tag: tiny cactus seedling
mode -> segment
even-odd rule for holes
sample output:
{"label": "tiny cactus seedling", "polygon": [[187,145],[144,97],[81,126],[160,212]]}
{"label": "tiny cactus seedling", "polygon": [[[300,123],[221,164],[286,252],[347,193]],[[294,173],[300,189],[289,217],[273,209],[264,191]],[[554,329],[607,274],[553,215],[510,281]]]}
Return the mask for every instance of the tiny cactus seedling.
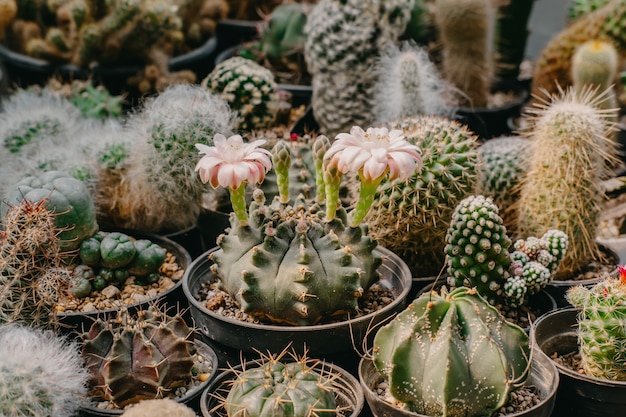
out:
{"label": "tiny cactus seedling", "polygon": [[619,277],[609,277],[590,288],[580,286],[572,287],[566,294],[568,301],[580,310],[578,318],[578,337],[583,368],[588,375],[599,378],[626,382],[626,302],[626,267],[619,265]]}
{"label": "tiny cactus seedling", "polygon": [[525,382],[529,371],[530,349],[528,336],[523,329],[506,321],[501,314],[473,289],[461,287],[448,292],[444,287],[441,293],[425,293],[415,300],[388,324],[378,330],[374,339],[373,354],[374,364],[388,382],[391,395],[414,412],[430,416],[484,416],[491,415],[505,404],[511,391]]}

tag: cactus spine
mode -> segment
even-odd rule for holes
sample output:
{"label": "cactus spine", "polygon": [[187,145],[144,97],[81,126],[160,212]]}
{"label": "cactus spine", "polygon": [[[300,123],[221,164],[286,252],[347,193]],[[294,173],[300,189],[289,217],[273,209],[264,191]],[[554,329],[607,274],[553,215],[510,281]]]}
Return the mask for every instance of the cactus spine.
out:
{"label": "cactus spine", "polygon": [[435,0],[434,5],[435,20],[443,48],[442,65],[444,77],[462,91],[463,95],[460,99],[462,104],[474,107],[486,107],[494,71],[492,54],[494,41],[494,25],[495,13],[491,0]]}
{"label": "cactus spine", "polygon": [[450,417],[491,415],[505,403],[512,389],[525,381],[529,368],[530,349],[527,335],[521,328],[508,322],[473,289],[462,287],[448,293],[444,288],[441,293],[426,293],[415,300],[389,323],[378,331],[374,340],[373,358],[375,366],[386,378],[392,395],[414,412],[425,415]]}
{"label": "cactus spine", "polygon": [[578,337],[583,368],[588,375],[598,378],[621,381],[626,381],[626,306],[623,302],[626,298],[626,271],[623,266],[619,266],[620,277],[615,278],[609,277],[597,284],[591,288],[580,286],[572,287],[567,293],[567,299],[571,304],[580,309],[578,317]]}
{"label": "cactus spine", "polygon": [[533,108],[534,127],[530,134],[533,140],[528,170],[521,183],[520,196],[517,206],[519,235],[540,236],[552,227],[561,230],[568,236],[570,247],[557,272],[557,278],[574,273],[587,266],[591,260],[600,259],[601,255],[595,240],[601,201],[605,198],[601,183],[607,174],[607,164],[614,162],[615,144],[608,136],[612,130],[612,124],[606,120],[612,114],[597,109],[595,105],[604,99],[603,95],[597,96],[589,89],[581,94],[571,89],[547,99],[545,104]]}

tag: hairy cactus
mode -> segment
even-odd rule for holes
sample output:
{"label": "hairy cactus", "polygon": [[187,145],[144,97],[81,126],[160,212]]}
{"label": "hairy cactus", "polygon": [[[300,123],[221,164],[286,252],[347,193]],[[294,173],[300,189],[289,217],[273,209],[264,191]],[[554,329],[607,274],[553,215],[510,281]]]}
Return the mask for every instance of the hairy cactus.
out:
{"label": "hairy cactus", "polygon": [[252,60],[241,57],[232,57],[217,65],[209,75],[202,81],[202,85],[219,97],[225,100],[229,105],[232,111],[236,112],[237,116],[235,128],[239,130],[250,130],[268,127],[276,118],[276,103],[278,99],[276,92],[277,86],[272,72]]}
{"label": "hairy cactus", "polygon": [[596,104],[603,100],[603,95],[597,96],[591,89],[579,94],[571,89],[547,99],[545,104],[529,110],[534,117],[533,128],[530,134],[533,139],[530,149],[531,155],[526,175],[522,179],[519,199],[517,204],[518,232],[520,236],[539,236],[554,227],[565,232],[569,240],[569,249],[558,270],[556,278],[570,275],[586,267],[590,261],[602,258],[595,239],[599,221],[600,205],[605,195],[601,183],[608,173],[607,165],[614,162],[615,144],[608,136],[612,130],[612,126],[607,120],[610,114],[597,109]]}
{"label": "hairy cactus", "polygon": [[75,415],[84,400],[88,376],[75,345],[64,338],[56,336],[51,332],[15,325],[1,325],[0,330],[0,345],[3,351],[0,360],[0,415],[11,417],[69,417]]}
{"label": "hairy cactus", "polygon": [[566,88],[572,84],[572,58],[579,46],[588,41],[597,40],[609,42],[615,45],[618,50],[626,45],[625,21],[626,17],[626,0],[614,0],[607,3],[598,9],[582,16],[553,37],[542,51],[535,64],[533,76],[533,86],[532,93],[541,97],[544,90],[551,94],[557,93],[560,88]]}
{"label": "hairy cactus", "polygon": [[395,252],[405,260],[415,276],[437,275],[444,264],[445,235],[455,207],[459,202],[474,190],[478,160],[477,139],[466,127],[455,121],[445,118],[429,116],[419,116],[393,121],[390,127],[402,129],[407,140],[421,148],[422,168],[416,172],[405,182],[384,180],[379,187],[370,212],[366,218],[372,236],[383,246]]}
{"label": "hairy cactus", "polygon": [[405,0],[320,0],[310,13],[305,28],[307,38],[304,51],[308,69],[312,77],[313,94],[312,99],[312,106],[315,117],[320,126],[320,132],[329,136],[342,131],[347,131],[354,125],[370,125],[373,119],[374,93],[377,76],[374,68],[377,60],[387,43],[396,41],[404,32],[411,17],[413,2]]}
{"label": "hairy cactus", "polygon": [[375,109],[374,107],[375,118],[379,123],[406,117],[423,115],[446,116],[451,116],[454,111],[455,102],[451,85],[440,77],[437,69],[431,61],[425,48],[405,42],[401,47],[390,45],[384,50],[377,67],[378,80],[376,86]]}
{"label": "hairy cactus", "polygon": [[319,362],[305,357],[298,358],[294,361],[282,361],[284,354],[263,356],[253,367],[244,367],[241,371],[235,370],[236,376],[227,395],[223,400],[223,404],[228,416],[236,416],[259,417],[264,416],[287,417],[307,417],[311,416],[328,417],[337,415],[337,404],[334,391],[333,376],[315,369]]}
{"label": "hairy cactus", "polygon": [[117,317],[96,320],[83,336],[82,355],[87,369],[91,376],[91,391],[93,395],[112,402],[120,407],[146,399],[162,398],[167,392],[178,387],[185,386],[191,381],[194,362],[195,347],[193,343],[193,332],[186,324],[181,315],[171,317],[160,311],[155,306],[137,313],[136,317],[131,317],[126,310],[119,311]]}
{"label": "hairy cactus", "polygon": [[60,247],[59,230],[55,223],[55,214],[47,208],[45,200],[34,202],[25,199],[14,206],[10,206],[3,218],[4,230],[0,232],[0,323],[19,321],[28,322],[41,327],[54,327],[56,323],[55,316],[55,307],[59,298],[70,284],[70,272],[64,267],[63,254]]}
{"label": "hairy cactus", "polygon": [[194,410],[179,402],[168,398],[160,398],[162,399],[143,400],[133,406],[126,409],[122,415],[122,417],[196,417],[196,414]]}
{"label": "hairy cactus", "polygon": [[619,266],[619,277],[609,277],[590,288],[581,286],[572,287],[566,294],[568,301],[580,310],[578,317],[578,337],[583,368],[588,375],[599,378],[611,380],[626,381],[626,357],[624,353],[626,349],[626,326],[624,322],[626,315],[626,306],[623,301],[626,297],[626,270],[623,266]]}
{"label": "hairy cactus", "polygon": [[601,108],[610,110],[614,113],[613,118],[616,122],[619,111],[616,94],[613,85],[620,64],[619,63],[618,53],[614,45],[610,43],[596,40],[592,40],[580,45],[574,54],[572,64],[572,75],[573,87],[577,92],[581,93],[590,88],[595,88],[594,92],[599,95],[604,93],[604,99],[596,104]]}
{"label": "hairy cactus", "polygon": [[448,293],[444,288],[441,293],[426,293],[415,300],[389,323],[377,332],[374,341],[373,357],[375,366],[386,378],[392,396],[407,406],[410,410],[424,415],[453,417],[460,416],[480,416],[491,415],[506,403],[510,392],[525,381],[529,370],[530,347],[527,334],[519,327],[506,321],[495,308],[479,295],[475,289],[460,287]]}
{"label": "hairy cactus", "polygon": [[129,145],[129,156],[123,160],[121,170],[114,168],[120,179],[115,185],[100,191],[109,193],[98,197],[100,211],[112,213],[112,221],[117,227],[153,232],[177,230],[195,225],[200,208],[202,196],[209,189],[197,179],[194,170],[197,159],[195,144],[211,140],[215,132],[230,132],[231,115],[226,103],[200,86],[186,85],[177,85],[169,88],[157,96],[146,101],[142,109],[131,116],[126,125],[127,133],[134,140]]}
{"label": "hairy cactus", "polygon": [[442,55],[442,66],[444,77],[460,90],[463,94],[460,98],[461,104],[474,107],[486,107],[494,72],[493,61],[494,27],[495,12],[491,0],[435,0],[434,5],[435,21],[441,40],[443,50]]}

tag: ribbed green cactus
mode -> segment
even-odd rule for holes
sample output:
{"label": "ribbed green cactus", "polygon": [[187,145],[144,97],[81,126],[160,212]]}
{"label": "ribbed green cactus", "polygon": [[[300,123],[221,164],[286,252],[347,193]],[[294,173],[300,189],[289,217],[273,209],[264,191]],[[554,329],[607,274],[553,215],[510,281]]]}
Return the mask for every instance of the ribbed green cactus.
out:
{"label": "ribbed green cactus", "polygon": [[520,236],[540,236],[549,229],[555,228],[565,232],[569,240],[569,249],[558,270],[556,278],[568,276],[586,267],[590,261],[602,258],[595,239],[599,221],[600,206],[604,196],[602,181],[608,174],[608,164],[614,162],[616,152],[614,142],[607,137],[611,132],[611,126],[606,119],[611,115],[597,109],[596,105],[604,96],[596,96],[593,91],[588,90],[582,94],[570,89],[546,100],[545,104],[528,110],[534,115],[533,128],[530,134],[533,139],[527,172],[521,181],[520,196],[517,204],[518,232]]}
{"label": "ribbed green cactus", "polygon": [[276,91],[277,86],[272,72],[252,60],[240,57],[232,57],[217,65],[209,75],[202,81],[202,85],[228,103],[232,111],[237,113],[236,129],[243,130],[250,130],[268,127],[276,118],[276,108],[275,103],[279,100]]}
{"label": "ribbed green cactus", "polygon": [[53,333],[27,326],[9,325],[0,325],[0,345],[2,349],[0,360],[0,415],[8,417],[70,417],[76,415],[86,396],[88,375],[82,364],[81,358],[74,343],[70,343],[66,338],[57,336]]}
{"label": "ribbed green cactus", "polygon": [[252,367],[245,367],[240,371],[235,371],[236,376],[223,403],[228,415],[233,417],[237,416],[258,417],[266,416],[281,417],[308,417],[312,416],[329,417],[337,415],[337,403],[334,390],[332,375],[325,375],[314,368],[319,362],[306,358],[298,358],[294,361],[284,361],[281,355],[264,356]]}
{"label": "ribbed green cactus", "polygon": [[407,140],[421,148],[422,168],[411,176],[406,182],[384,180],[379,187],[370,211],[366,219],[372,235],[381,245],[395,252],[405,260],[415,276],[426,276],[438,274],[444,264],[445,235],[455,207],[459,202],[474,190],[478,160],[477,139],[466,127],[455,121],[446,118],[426,116],[402,118],[392,122],[389,127],[402,129]]}
{"label": "ribbed green cactus", "polygon": [[415,300],[389,323],[377,332],[374,340],[373,357],[376,368],[385,376],[392,396],[407,406],[410,410],[424,415],[451,417],[474,417],[491,415],[506,403],[510,392],[517,386],[524,383],[528,374],[530,351],[528,336],[523,329],[506,321],[499,312],[474,290],[462,287],[448,293],[444,288],[441,293],[426,293]]}
{"label": "ribbed green cactus", "polygon": [[181,386],[185,386],[191,381],[194,362],[195,347],[193,343],[193,332],[180,315],[171,317],[154,307],[136,313],[134,317],[124,310],[118,312],[117,317],[97,319],[83,336],[82,355],[87,369],[91,376],[91,391],[93,395],[112,402],[121,407],[146,399],[161,398],[169,391]]}
{"label": "ribbed green cactus", "polygon": [[459,99],[463,105],[475,107],[486,107],[494,72],[493,57],[495,11],[491,0],[435,0],[434,5],[435,21],[443,49],[442,54],[442,66],[444,77],[463,92]]}
{"label": "ribbed green cactus", "polygon": [[395,42],[405,30],[411,17],[414,2],[405,0],[321,0],[309,14],[305,31],[307,38],[305,45],[305,57],[313,86],[312,106],[315,117],[320,126],[320,133],[330,136],[342,131],[347,131],[354,125],[370,125],[373,119],[374,91],[377,77],[374,69],[376,61],[388,42]]}
{"label": "ribbed green cactus", "polygon": [[591,288],[580,286],[572,287],[566,294],[568,301],[577,308],[581,309],[578,316],[578,337],[583,368],[588,375],[599,378],[626,382],[626,305],[624,301],[626,297],[626,271],[622,265],[619,269],[620,276],[616,278],[609,277],[597,284]]}
{"label": "ribbed green cactus", "polygon": [[572,58],[572,76],[573,88],[579,93],[583,93],[585,89],[596,88],[595,93],[599,95],[604,93],[604,100],[597,102],[598,106],[603,109],[610,109],[614,113],[613,117],[616,122],[619,109],[618,107],[616,93],[613,87],[617,72],[620,66],[618,53],[614,45],[611,43],[595,40],[591,40],[579,46],[574,54]]}

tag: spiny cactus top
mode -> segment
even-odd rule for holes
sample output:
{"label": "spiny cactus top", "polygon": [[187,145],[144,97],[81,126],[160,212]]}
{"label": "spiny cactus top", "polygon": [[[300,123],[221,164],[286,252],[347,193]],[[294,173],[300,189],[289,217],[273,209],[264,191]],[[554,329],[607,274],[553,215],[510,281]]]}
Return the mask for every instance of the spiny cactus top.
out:
{"label": "spiny cactus top", "polygon": [[578,337],[583,368],[588,375],[599,378],[626,382],[626,267],[619,265],[619,277],[610,277],[590,288],[580,286],[572,287],[567,293],[567,299],[571,304],[580,309],[578,317]]}
{"label": "spiny cactus top", "polygon": [[459,417],[491,415],[506,403],[509,393],[526,379],[529,369],[530,346],[528,337],[524,330],[508,322],[474,289],[460,287],[448,293],[444,286],[441,293],[426,293],[415,300],[389,323],[378,331],[374,339],[373,358],[376,367],[386,378],[392,396],[407,406],[411,411],[430,416]]}

